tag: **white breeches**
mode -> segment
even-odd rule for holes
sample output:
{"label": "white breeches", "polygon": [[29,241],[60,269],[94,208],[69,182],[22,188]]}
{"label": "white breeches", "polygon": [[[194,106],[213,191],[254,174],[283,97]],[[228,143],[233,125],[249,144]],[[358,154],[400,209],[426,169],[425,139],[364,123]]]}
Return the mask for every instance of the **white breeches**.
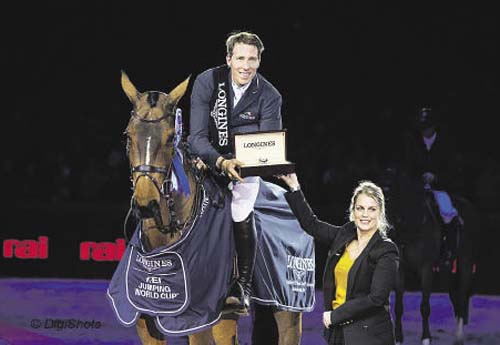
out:
{"label": "white breeches", "polygon": [[232,205],[231,203],[232,218],[234,222],[240,222],[246,219],[251,212],[253,211],[255,202],[258,194],[260,182],[260,178],[257,176],[250,176],[244,178],[244,183],[237,182],[232,185]]}

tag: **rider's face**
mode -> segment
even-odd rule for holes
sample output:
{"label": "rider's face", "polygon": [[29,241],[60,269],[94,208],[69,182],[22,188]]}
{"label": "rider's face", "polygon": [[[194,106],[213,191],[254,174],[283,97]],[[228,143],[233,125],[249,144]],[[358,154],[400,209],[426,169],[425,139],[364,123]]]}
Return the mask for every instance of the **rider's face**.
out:
{"label": "rider's face", "polygon": [[256,74],[260,64],[260,60],[257,47],[256,46],[240,43],[236,43],[233,48],[232,55],[226,57],[227,63],[231,70],[232,79],[238,86],[242,86],[248,84]]}
{"label": "rider's face", "polygon": [[357,198],[354,207],[354,221],[359,231],[375,231],[378,226],[378,220],[380,216],[380,208],[376,201],[371,197],[365,194],[360,193]]}

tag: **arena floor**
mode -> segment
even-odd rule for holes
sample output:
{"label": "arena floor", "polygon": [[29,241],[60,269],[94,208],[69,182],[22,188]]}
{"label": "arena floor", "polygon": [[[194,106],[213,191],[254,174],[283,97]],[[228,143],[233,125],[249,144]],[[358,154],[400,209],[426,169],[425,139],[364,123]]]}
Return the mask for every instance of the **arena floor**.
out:
{"label": "arena floor", "polygon": [[[3,278],[0,281],[0,345],[58,345],[62,344],[79,345],[95,344],[118,345],[141,345],[134,328],[126,328],[117,322],[105,296],[108,280],[41,279]],[[500,296],[488,295],[474,295],[471,301],[471,318],[466,330],[466,344],[496,345],[500,344]],[[447,296],[441,293],[432,294],[431,330],[433,337],[433,345],[453,344],[454,321],[450,303]],[[408,292],[405,297],[405,314],[404,318],[405,344],[420,344],[420,317],[419,312],[420,294],[415,292]],[[315,311],[304,314],[302,345],[324,345],[321,335],[321,316],[322,294],[318,292]],[[239,324],[239,344],[250,345],[251,317],[242,317]]]}

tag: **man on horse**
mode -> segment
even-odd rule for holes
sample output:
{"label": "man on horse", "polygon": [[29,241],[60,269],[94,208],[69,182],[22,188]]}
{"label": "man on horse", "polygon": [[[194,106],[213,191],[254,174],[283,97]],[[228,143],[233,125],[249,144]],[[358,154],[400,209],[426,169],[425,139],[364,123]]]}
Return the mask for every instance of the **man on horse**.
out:
{"label": "man on horse", "polygon": [[225,305],[226,311],[248,312],[254,266],[256,254],[256,235],[253,210],[259,189],[259,178],[252,176],[242,178],[237,170],[242,164],[232,156],[231,134],[282,129],[281,113],[282,97],[273,85],[257,72],[261,61],[261,55],[264,49],[263,43],[256,34],[249,32],[235,32],[226,39],[226,64],[206,70],[198,75],[194,83],[191,98],[189,144],[193,154],[200,157],[210,169],[224,175],[232,190],[232,202],[231,207],[237,256],[238,278],[232,286]]}
{"label": "man on horse", "polygon": [[458,237],[463,233],[464,222],[449,194],[459,194],[463,186],[463,173],[462,158],[458,151],[452,136],[445,129],[440,127],[439,115],[436,109],[428,106],[419,108],[417,112],[415,130],[405,136],[404,155],[404,166],[407,172],[423,185],[425,189],[432,192],[437,208],[435,214],[439,214],[442,221],[441,262],[448,265],[456,254]]}

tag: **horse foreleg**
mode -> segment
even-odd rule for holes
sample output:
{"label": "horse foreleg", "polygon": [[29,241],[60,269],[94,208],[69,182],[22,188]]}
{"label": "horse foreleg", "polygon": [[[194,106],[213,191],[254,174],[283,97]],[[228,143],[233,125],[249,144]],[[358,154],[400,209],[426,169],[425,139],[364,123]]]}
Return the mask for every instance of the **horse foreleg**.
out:
{"label": "horse foreleg", "polygon": [[429,325],[429,319],[431,311],[430,306],[430,300],[432,288],[432,268],[430,264],[425,264],[421,270],[420,279],[421,277],[421,285],[422,295],[421,300],[420,309],[422,320],[422,345],[428,345],[431,341],[431,337]]}
{"label": "horse foreleg", "polygon": [[274,314],[277,323],[279,336],[279,345],[301,345],[302,327],[302,312],[276,311]]}
{"label": "horse foreleg", "polygon": [[463,318],[459,318],[461,317],[457,318],[457,326],[455,336],[454,345],[463,345],[465,340],[464,329],[464,322]]}
{"label": "horse foreleg", "polygon": [[461,313],[457,316],[463,318],[464,322],[464,326],[468,324],[469,314],[469,308],[470,298],[473,293],[473,288],[475,277],[475,266],[472,259],[468,259],[463,262],[461,267],[459,268],[460,278],[460,283],[462,287],[461,291],[462,303]]}
{"label": "horse foreleg", "polygon": [[459,345],[464,343],[465,334],[464,333],[464,326],[467,325],[469,316],[469,307],[470,297],[472,293],[472,288],[474,277],[474,270],[472,260],[465,258],[459,258],[457,261],[455,276],[453,280],[455,284],[450,284],[449,295],[453,305],[456,321],[455,344]]}
{"label": "horse foreleg", "polygon": [[237,319],[221,319],[212,329],[212,334],[216,345],[238,345],[237,328]]}
{"label": "horse foreleg", "polygon": [[212,329],[207,329],[194,334],[193,334],[189,336],[189,345],[211,345],[213,342],[212,333]]}
{"label": "horse foreleg", "polygon": [[273,306],[262,305],[255,302],[252,308],[253,312],[252,316],[253,322],[251,343],[255,345],[263,344],[270,345],[278,345],[279,339],[278,328],[276,320],[274,314],[276,310]]}
{"label": "horse foreleg", "polygon": [[145,319],[141,317],[138,321],[136,325],[137,331],[140,339],[143,345],[166,345],[166,342],[163,337],[157,336],[159,335],[152,336],[151,333],[154,333],[149,331],[148,324],[147,324]]}
{"label": "horse foreleg", "polygon": [[394,306],[395,312],[395,340],[398,345],[402,343],[404,339],[402,323],[402,318],[404,310],[404,302],[403,298],[405,289],[405,280],[404,267],[400,266],[400,269],[397,281],[395,292],[395,308]]}

